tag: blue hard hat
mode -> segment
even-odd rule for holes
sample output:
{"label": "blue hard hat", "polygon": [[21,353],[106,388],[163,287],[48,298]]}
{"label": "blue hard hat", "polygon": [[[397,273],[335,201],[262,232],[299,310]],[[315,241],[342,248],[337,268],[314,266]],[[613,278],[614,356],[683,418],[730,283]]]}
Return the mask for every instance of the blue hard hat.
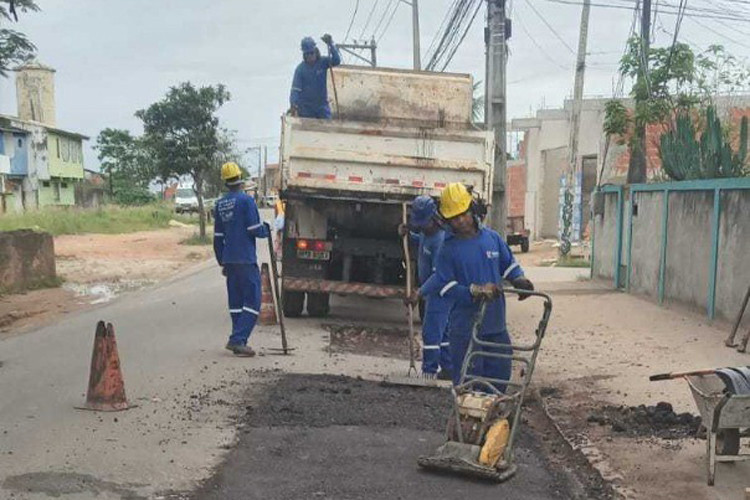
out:
{"label": "blue hard hat", "polygon": [[314,51],[316,48],[316,44],[315,40],[311,37],[308,36],[303,38],[300,45],[303,53],[310,52]]}
{"label": "blue hard hat", "polygon": [[410,218],[410,225],[421,228],[426,226],[437,213],[437,205],[431,196],[423,195],[418,197],[412,202]]}

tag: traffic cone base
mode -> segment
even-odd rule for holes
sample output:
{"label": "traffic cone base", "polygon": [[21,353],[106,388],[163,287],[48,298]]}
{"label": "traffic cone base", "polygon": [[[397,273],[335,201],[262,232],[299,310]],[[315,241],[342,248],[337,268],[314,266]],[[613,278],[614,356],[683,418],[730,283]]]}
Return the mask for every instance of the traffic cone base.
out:
{"label": "traffic cone base", "polygon": [[85,405],[76,409],[99,411],[121,411],[133,407],[127,402],[113,325],[109,323],[105,325],[104,321],[99,321],[97,325],[92,356],[88,389]]}
{"label": "traffic cone base", "polygon": [[258,325],[276,325],[278,321],[274,304],[270,280],[269,267],[267,263],[263,263],[261,266],[261,303],[258,321]]}

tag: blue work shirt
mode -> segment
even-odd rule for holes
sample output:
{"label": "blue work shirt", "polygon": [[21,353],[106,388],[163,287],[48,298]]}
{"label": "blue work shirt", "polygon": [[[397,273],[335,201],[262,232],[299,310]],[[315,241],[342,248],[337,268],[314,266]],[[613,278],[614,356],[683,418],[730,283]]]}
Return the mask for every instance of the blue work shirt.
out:
{"label": "blue work shirt", "polygon": [[292,107],[297,107],[300,117],[321,118],[327,110],[327,117],[331,117],[328,104],[327,83],[327,69],[340,65],[341,61],[339,49],[332,43],[329,47],[330,57],[321,56],[314,64],[309,64],[304,61],[299,64],[295,70],[290,97],[290,103]]}
{"label": "blue work shirt", "polygon": [[[439,287],[439,296],[453,300],[455,304],[451,312],[450,321],[451,335],[470,336],[475,315],[479,309],[479,303],[474,301],[470,293],[470,285],[492,283],[502,286],[503,279],[513,280],[523,275],[523,271],[514,258],[512,252],[505,241],[497,232],[482,226],[475,237],[467,239],[456,237],[445,240],[437,262],[435,287]],[[500,298],[489,303],[480,332],[486,334],[506,331],[505,314],[505,299],[501,294]]]}
{"label": "blue work shirt", "polygon": [[268,237],[269,233],[267,228],[260,219],[256,203],[253,198],[240,191],[228,193],[216,202],[215,210],[214,239],[214,250],[217,261],[220,265],[231,264],[256,264],[257,260],[255,239]]}

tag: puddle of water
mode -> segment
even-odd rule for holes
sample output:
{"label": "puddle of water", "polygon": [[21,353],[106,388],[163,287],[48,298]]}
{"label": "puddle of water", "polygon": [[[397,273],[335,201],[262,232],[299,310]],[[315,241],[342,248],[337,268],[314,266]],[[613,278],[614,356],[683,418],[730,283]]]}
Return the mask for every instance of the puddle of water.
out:
{"label": "puddle of water", "polygon": [[67,283],[63,285],[65,289],[73,291],[79,297],[86,298],[93,305],[102,304],[110,302],[123,293],[140,289],[145,287],[154,283],[154,281],[148,280],[124,280],[116,282],[96,283],[89,284]]}

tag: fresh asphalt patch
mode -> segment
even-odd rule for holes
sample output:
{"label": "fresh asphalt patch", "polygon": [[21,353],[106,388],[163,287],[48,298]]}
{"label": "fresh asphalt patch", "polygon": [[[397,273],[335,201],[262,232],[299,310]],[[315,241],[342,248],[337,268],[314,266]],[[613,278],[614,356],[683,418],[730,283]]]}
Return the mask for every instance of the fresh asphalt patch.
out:
{"label": "fresh asphalt patch", "polygon": [[237,444],[213,476],[191,495],[195,499],[263,499],[272,500],[310,498],[333,499],[443,499],[491,497],[513,499],[608,498],[611,492],[598,475],[576,460],[571,449],[564,450],[564,442],[543,423],[542,410],[532,403],[516,447],[517,475],[509,481],[499,485],[424,471],[417,466],[418,456],[432,453],[444,440],[444,428],[451,406],[451,392],[439,389],[394,387],[353,378],[317,375],[251,374],[251,398]]}

